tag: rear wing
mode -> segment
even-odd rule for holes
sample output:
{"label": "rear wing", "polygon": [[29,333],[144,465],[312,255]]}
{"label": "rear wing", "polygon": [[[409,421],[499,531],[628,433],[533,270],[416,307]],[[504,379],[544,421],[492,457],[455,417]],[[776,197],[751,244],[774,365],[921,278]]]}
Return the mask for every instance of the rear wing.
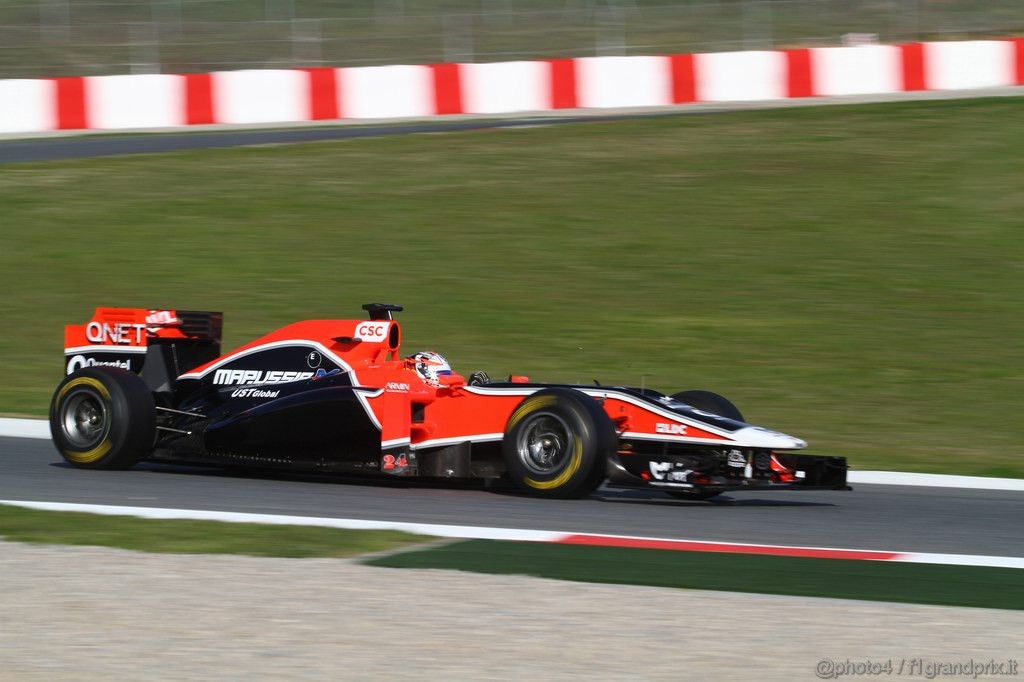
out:
{"label": "rear wing", "polygon": [[64,361],[66,375],[87,367],[98,366],[120,367],[135,373],[161,377],[153,386],[165,384],[167,376],[174,377],[219,356],[224,314],[217,312],[130,308],[97,308],[91,319],[84,325],[69,325],[65,327]]}

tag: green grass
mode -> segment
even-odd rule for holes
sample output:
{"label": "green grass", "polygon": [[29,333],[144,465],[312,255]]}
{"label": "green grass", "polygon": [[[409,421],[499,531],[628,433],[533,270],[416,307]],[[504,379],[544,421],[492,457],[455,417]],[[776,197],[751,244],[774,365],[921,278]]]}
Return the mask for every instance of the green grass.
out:
{"label": "green grass", "polygon": [[398,568],[462,570],[495,574],[518,574],[585,582],[642,585],[679,588],[777,594],[1024,610],[1024,574],[1023,570],[920,564],[762,556],[735,554],[599,547],[520,542],[473,540],[433,548],[396,554],[368,561],[368,565]]}
{"label": "green grass", "polygon": [[1024,348],[1024,192],[1021,187],[1024,129],[1021,99],[1001,99],[809,108],[72,161],[0,166],[1,296],[0,412],[42,415],[61,373],[62,324],[85,322],[97,304],[225,310],[226,350],[296,319],[361,317],[360,303],[380,300],[402,303],[406,350],[433,348],[447,354],[460,372],[523,373],[541,380],[644,384],[667,392],[690,388],[717,390],[735,400],[750,421],[807,438],[813,451],[845,455],[859,468],[1023,476]]}
{"label": "green grass", "polygon": [[431,538],[394,531],[369,531],[297,526],[181,520],[154,520],[134,517],[43,511],[0,505],[0,538],[9,541],[32,543],[99,546],[157,553],[234,554],[271,557],[347,557],[394,550],[425,542]]}

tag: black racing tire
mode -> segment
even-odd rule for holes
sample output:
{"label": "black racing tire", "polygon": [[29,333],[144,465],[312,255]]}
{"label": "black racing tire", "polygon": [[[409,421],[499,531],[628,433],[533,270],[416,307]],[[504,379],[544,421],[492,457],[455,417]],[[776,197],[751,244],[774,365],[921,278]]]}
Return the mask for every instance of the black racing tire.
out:
{"label": "black racing tire", "polygon": [[50,428],[54,444],[67,462],[78,468],[114,470],[130,468],[152,450],[156,428],[156,410],[153,395],[140,377],[124,369],[109,367],[88,367],[67,376],[57,387],[50,405]]}
{"label": "black racing tire", "polygon": [[711,391],[699,390],[687,390],[670,395],[673,400],[685,403],[700,410],[745,423],[743,415],[733,403],[724,397]]}
{"label": "black racing tire", "polygon": [[585,497],[601,485],[605,477],[608,457],[617,449],[618,436],[613,423],[596,400],[576,390],[564,388],[551,388],[539,391],[524,399],[510,416],[503,441],[503,455],[509,479],[519,490],[536,497],[570,499]]}

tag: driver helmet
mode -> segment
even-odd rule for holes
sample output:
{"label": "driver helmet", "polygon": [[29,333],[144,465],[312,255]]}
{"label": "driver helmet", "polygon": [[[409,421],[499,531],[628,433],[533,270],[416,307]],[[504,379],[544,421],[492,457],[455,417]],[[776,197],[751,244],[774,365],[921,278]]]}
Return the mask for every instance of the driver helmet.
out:
{"label": "driver helmet", "polygon": [[440,376],[452,376],[453,372],[447,360],[437,352],[425,351],[416,353],[406,358],[411,367],[426,384],[435,387],[442,387]]}

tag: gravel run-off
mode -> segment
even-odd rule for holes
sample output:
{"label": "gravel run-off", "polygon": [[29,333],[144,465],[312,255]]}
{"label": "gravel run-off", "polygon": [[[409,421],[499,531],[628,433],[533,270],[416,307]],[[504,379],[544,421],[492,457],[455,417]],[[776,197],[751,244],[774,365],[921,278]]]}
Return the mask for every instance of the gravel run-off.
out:
{"label": "gravel run-off", "polygon": [[820,659],[881,662],[920,659],[930,662],[1024,658],[1024,612],[576,583],[527,577],[373,568],[338,559],[279,559],[210,555],[156,555],[98,548],[34,545],[0,542],[0,680],[418,680],[451,680],[626,679],[813,680]]}

